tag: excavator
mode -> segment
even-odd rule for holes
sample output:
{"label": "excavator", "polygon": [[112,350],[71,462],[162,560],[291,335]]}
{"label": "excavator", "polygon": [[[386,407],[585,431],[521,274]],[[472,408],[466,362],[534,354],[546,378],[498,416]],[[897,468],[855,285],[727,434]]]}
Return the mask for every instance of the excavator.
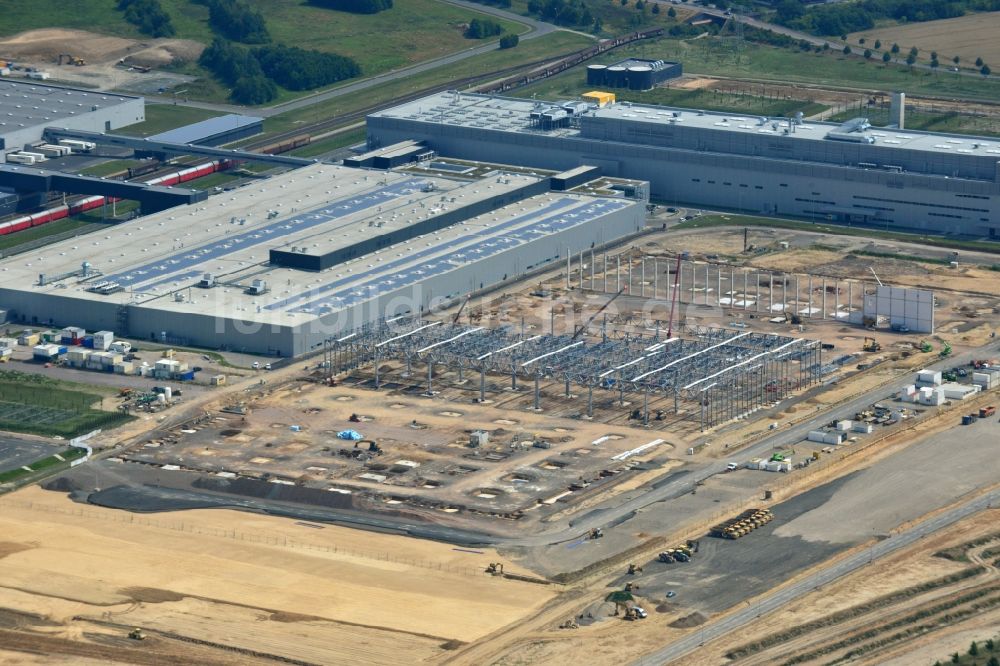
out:
{"label": "excavator", "polygon": [[862,349],[866,352],[877,352],[881,350],[881,344],[873,337],[865,337]]}

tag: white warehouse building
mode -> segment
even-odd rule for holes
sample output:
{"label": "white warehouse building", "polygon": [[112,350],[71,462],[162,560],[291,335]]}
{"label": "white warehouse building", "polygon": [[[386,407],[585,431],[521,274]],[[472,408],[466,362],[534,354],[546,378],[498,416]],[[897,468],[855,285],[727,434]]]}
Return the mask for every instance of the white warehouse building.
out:
{"label": "white warehouse building", "polygon": [[549,175],[505,172],[502,168],[478,168],[476,177],[460,175],[469,167],[452,168],[456,175],[415,166],[386,172],[316,163],[195,204],[177,207],[0,261],[0,306],[12,320],[32,325],[71,325],[114,331],[118,336],[287,356],[306,354],[337,333],[383,317],[422,312],[438,302],[450,302],[559,263],[568,254],[617,242],[644,229],[648,196],[644,182],[629,184],[630,197],[617,190],[574,189],[556,192]]}

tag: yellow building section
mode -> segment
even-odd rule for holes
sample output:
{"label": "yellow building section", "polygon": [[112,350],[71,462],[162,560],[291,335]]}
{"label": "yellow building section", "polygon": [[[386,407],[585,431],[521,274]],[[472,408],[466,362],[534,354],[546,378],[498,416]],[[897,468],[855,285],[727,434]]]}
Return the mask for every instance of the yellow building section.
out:
{"label": "yellow building section", "polygon": [[598,91],[592,91],[582,94],[581,99],[587,102],[596,103],[600,109],[616,102],[616,97],[614,93]]}

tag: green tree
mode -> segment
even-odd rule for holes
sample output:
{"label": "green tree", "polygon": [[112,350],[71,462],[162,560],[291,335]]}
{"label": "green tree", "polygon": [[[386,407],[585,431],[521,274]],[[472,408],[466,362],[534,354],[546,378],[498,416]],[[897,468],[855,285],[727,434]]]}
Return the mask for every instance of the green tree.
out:
{"label": "green tree", "polygon": [[913,57],[917,57],[919,53],[919,52],[916,46],[910,48],[909,54],[915,56]]}
{"label": "green tree", "polygon": [[636,9],[640,11],[644,10],[645,6],[646,6],[645,1],[646,0],[637,0],[636,4],[635,5]]}
{"label": "green tree", "polygon": [[977,67],[981,67],[984,63],[983,59],[981,57],[977,57],[975,63]]}
{"label": "green tree", "polygon": [[998,660],[996,656],[991,656],[988,661],[987,660],[986,666],[1000,666],[1000,660]]}
{"label": "green tree", "polygon": [[843,55],[850,55],[852,51],[850,46],[845,44],[845,45],[842,50]]}
{"label": "green tree", "polygon": [[309,0],[309,3],[319,6],[336,10],[362,14],[372,14],[391,9],[393,5],[393,0]]}
{"label": "green tree", "polygon": [[907,55],[906,61],[907,65],[911,66],[912,67],[916,62],[916,56],[911,53]]}
{"label": "green tree", "polygon": [[959,65],[961,58],[960,60],[960,56],[956,55],[957,56],[954,56],[952,60],[953,62],[956,66]]}
{"label": "green tree", "polygon": [[970,646],[968,653],[971,656],[977,656],[979,653],[977,642],[973,641]]}
{"label": "green tree", "polygon": [[519,43],[519,36],[515,34],[506,34],[500,38],[499,43],[499,49],[508,49],[516,47]]}
{"label": "green tree", "polygon": [[991,638],[985,642],[985,646],[988,651],[993,652],[995,648],[995,644],[994,640]]}
{"label": "green tree", "polygon": [[676,10],[672,7],[670,7],[667,12],[667,15],[671,18],[676,18],[677,14]]}
{"label": "green tree", "polygon": [[900,52],[900,48],[898,44],[894,43],[891,48],[890,50],[893,54],[897,54]]}
{"label": "green tree", "polygon": [[891,57],[890,53],[886,52],[882,54],[882,61],[887,64],[891,61]]}
{"label": "green tree", "polygon": [[475,18],[470,21],[468,28],[463,35],[469,39],[483,39],[501,34],[503,30],[500,24],[490,19],[483,19]]}
{"label": "green tree", "polygon": [[938,52],[936,51],[932,51],[930,55],[931,59],[933,60],[937,60],[938,58]]}
{"label": "green tree", "polygon": [[865,49],[864,54],[864,56],[866,60],[870,60],[871,59],[873,55],[873,51],[870,49]]}
{"label": "green tree", "polygon": [[866,43],[866,38],[862,37],[858,40],[859,45],[864,46]]}
{"label": "green tree", "polygon": [[951,657],[951,661],[954,665],[959,663],[961,658],[959,654],[960,653],[955,652]]}
{"label": "green tree", "polygon": [[874,47],[876,51],[877,50],[881,49],[882,45],[881,41],[877,39],[874,43]]}
{"label": "green tree", "polygon": [[984,77],[988,77],[991,73],[991,68],[986,64],[985,64],[980,68],[980,72]]}
{"label": "green tree", "polygon": [[930,61],[930,64],[931,68],[936,69],[938,68],[940,63],[939,63],[938,59],[934,58]]}

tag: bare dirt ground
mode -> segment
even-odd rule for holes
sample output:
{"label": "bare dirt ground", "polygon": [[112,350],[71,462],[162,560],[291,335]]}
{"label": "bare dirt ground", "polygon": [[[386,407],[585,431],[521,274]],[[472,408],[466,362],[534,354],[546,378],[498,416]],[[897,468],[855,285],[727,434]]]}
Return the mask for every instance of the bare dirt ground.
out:
{"label": "bare dirt ground", "polygon": [[884,46],[898,43],[902,53],[908,52],[911,46],[915,46],[928,57],[932,51],[937,51],[942,62],[951,67],[950,59],[958,54],[966,65],[971,65],[978,56],[988,63],[1000,62],[1000,42],[995,38],[1000,25],[1000,12],[970,13],[957,18],[876,28],[848,35],[848,42],[855,45],[862,36],[872,43],[877,39],[881,40]]}
{"label": "bare dirt ground", "polygon": [[[237,647],[243,656],[270,655],[312,663],[411,663],[441,656],[450,645],[473,641],[528,615],[552,597],[554,590],[546,586],[500,579],[480,573],[486,563],[506,561],[491,551],[470,552],[447,545],[330,526],[315,526],[282,519],[224,511],[187,512],[173,519],[145,521],[142,516],[73,504],[62,495],[30,487],[1,499],[0,532],[8,536],[3,558],[4,581],[0,587],[0,609],[37,616],[32,620],[0,623],[39,642],[48,637],[101,646],[120,639],[132,626],[140,626],[174,653],[193,642],[199,650],[209,643],[213,663],[225,663],[233,654],[216,646]],[[252,542],[232,538],[234,527],[262,538]],[[55,644],[43,649],[59,654],[77,654]],[[197,653],[188,653],[188,663],[198,662]]]}
{"label": "bare dirt ground", "polygon": [[[152,39],[140,41],[104,35],[78,30],[56,29],[43,29],[28,31],[0,41],[0,58],[11,60],[19,65],[49,72],[54,79],[101,89],[128,87],[133,81],[138,82],[150,77],[150,73],[142,73],[117,64],[124,58],[128,65],[140,65],[154,68],[196,60],[205,46],[191,40],[171,39]],[[85,66],[59,65],[59,55],[68,53],[85,60]]]}

